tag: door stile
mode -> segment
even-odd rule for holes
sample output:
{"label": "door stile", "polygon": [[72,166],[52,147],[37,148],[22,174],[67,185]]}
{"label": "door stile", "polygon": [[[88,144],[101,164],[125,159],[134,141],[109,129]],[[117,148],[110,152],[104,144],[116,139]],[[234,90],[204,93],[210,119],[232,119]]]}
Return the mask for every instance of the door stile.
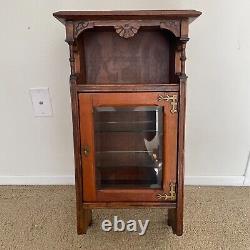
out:
{"label": "door stile", "polygon": [[92,95],[88,94],[79,94],[80,112],[80,117],[81,123],[80,121],[81,144],[81,155],[83,166],[83,197],[84,201],[90,201],[88,202],[96,201],[96,188],[95,167],[94,148],[95,148],[94,144],[93,119],[93,114]]}

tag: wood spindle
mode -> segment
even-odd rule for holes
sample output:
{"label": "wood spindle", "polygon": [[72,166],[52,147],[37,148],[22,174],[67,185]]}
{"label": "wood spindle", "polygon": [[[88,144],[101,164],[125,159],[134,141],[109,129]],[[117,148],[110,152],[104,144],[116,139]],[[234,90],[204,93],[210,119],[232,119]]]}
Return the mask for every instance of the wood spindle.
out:
{"label": "wood spindle", "polygon": [[180,56],[181,64],[181,75],[185,75],[186,74],[185,67],[185,63],[187,58],[186,57],[186,42],[182,42],[181,45],[181,58]]}

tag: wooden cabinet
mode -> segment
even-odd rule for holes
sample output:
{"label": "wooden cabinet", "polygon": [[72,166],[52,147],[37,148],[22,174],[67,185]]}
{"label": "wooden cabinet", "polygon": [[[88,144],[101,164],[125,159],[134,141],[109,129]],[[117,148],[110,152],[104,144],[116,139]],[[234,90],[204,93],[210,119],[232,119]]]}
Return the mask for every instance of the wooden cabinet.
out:
{"label": "wooden cabinet", "polygon": [[191,10],[186,11],[106,11],[102,12],[88,11],[63,11],[54,13],[55,17],[65,24],[66,30],[66,41],[69,45],[71,70],[70,81],[72,108],[75,159],[77,211],[77,229],[79,234],[85,233],[91,221],[91,209],[95,208],[116,207],[168,207],[168,223],[177,235],[183,235],[183,194],[184,160],[185,104],[186,93],[185,54],[189,23],[202,13]]}

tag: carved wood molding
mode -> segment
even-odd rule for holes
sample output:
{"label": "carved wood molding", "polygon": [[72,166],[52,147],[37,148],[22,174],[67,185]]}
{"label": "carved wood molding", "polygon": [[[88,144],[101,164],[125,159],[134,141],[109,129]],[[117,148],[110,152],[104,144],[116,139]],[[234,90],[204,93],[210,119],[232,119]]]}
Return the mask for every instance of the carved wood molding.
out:
{"label": "carved wood molding", "polygon": [[118,20],[112,20],[98,21],[100,20],[90,21],[82,20],[74,22],[74,38],[77,38],[84,30],[89,29],[96,27],[114,27],[115,30],[117,34],[121,37],[126,38],[130,38],[134,36],[138,31],[140,27],[145,26],[145,27],[152,26],[160,26],[161,29],[166,29],[172,32],[176,37],[180,37],[181,31],[181,21],[172,19],[170,20],[156,20],[152,21],[144,20],[124,21]]}
{"label": "carved wood molding", "polygon": [[138,31],[140,27],[140,25],[136,23],[130,24],[132,23],[123,23],[125,24],[115,25],[114,27],[117,34],[119,34],[120,37],[126,38],[130,38],[134,36]]}
{"label": "carved wood molding", "polygon": [[94,27],[93,23],[88,21],[77,21],[79,22],[75,22],[74,29],[75,37],[77,38],[79,34],[83,31],[87,29],[92,28]]}
{"label": "carved wood molding", "polygon": [[166,20],[161,22],[160,23],[160,28],[169,30],[170,31],[173,33],[174,33],[175,36],[178,37],[180,36],[180,20]]}

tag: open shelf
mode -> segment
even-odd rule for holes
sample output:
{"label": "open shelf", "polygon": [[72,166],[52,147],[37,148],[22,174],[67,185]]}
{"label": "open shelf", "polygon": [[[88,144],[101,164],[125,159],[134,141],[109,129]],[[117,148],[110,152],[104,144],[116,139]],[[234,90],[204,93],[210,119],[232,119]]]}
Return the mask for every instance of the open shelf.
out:
{"label": "open shelf", "polygon": [[121,38],[112,28],[104,27],[106,28],[96,28],[89,30],[87,30],[80,35],[77,40],[78,46],[81,50],[80,59],[81,75],[80,77],[81,83],[88,84],[130,84],[136,82],[146,84],[163,84],[172,82],[175,78],[174,73],[174,62],[175,60],[174,49],[176,45],[176,39],[172,33],[166,30],[143,28],[133,37],[128,39]]}

